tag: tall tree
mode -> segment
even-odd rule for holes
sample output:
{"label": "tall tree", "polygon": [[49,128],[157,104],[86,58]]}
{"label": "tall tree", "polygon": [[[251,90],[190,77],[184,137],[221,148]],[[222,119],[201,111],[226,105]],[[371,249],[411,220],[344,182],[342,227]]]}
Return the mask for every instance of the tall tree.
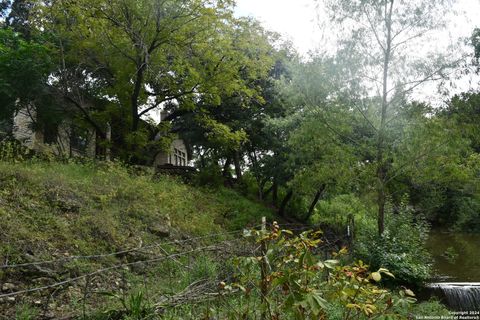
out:
{"label": "tall tree", "polygon": [[[236,95],[250,97],[258,96],[256,88],[251,86],[245,79],[255,78],[268,71],[268,67],[260,63],[254,49],[244,50],[251,23],[233,17],[233,3],[229,1],[184,0],[180,1],[125,0],[107,1],[80,0],[56,2],[39,7],[35,26],[39,29],[44,29],[51,33],[59,49],[61,59],[55,85],[80,112],[96,127],[101,128],[107,118],[111,123],[113,136],[117,137],[118,145],[125,145],[126,157],[143,154],[142,146],[155,135],[148,131],[149,127],[144,121],[152,111],[168,107],[171,118],[194,109],[201,113],[202,109],[199,102],[220,105],[223,96]],[[80,88],[82,92],[72,95]],[[98,109],[95,105],[104,106]]]}
{"label": "tall tree", "polygon": [[38,0],[5,0],[0,2],[0,17],[4,16],[5,20],[5,25],[22,34],[25,39],[30,39],[31,33],[31,17],[32,11],[35,6],[38,2]]}
{"label": "tall tree", "polygon": [[475,58],[478,59],[480,58],[480,28],[475,28],[472,35],[472,43],[474,47],[475,51]]}
{"label": "tall tree", "polygon": [[433,223],[447,227],[461,227],[465,230],[478,228],[478,215],[475,211],[479,204],[478,154],[475,149],[478,148],[478,120],[476,114],[478,96],[469,94],[452,98],[444,108],[434,109],[424,103],[412,103],[405,106],[402,111],[403,124],[398,126],[398,134],[402,136],[401,142],[395,145],[395,160],[392,167],[389,181],[391,198],[402,197],[404,193],[409,195],[411,204],[415,207],[416,211],[423,214]]}
{"label": "tall tree", "polygon": [[[431,38],[431,31],[438,30],[445,26],[445,15],[449,7],[450,1],[438,1],[424,0],[412,2],[393,0],[368,0],[364,1],[326,0],[325,4],[331,14],[332,21],[339,24],[350,37],[339,41],[342,54],[347,58],[347,65],[354,66],[355,70],[349,75],[364,87],[366,95],[378,95],[379,99],[377,116],[374,118],[364,117],[376,129],[376,182],[378,213],[378,230],[381,235],[385,228],[385,206],[387,198],[387,185],[392,158],[390,146],[393,140],[391,125],[395,118],[398,108],[404,102],[406,97],[425,82],[440,79],[445,76],[446,71],[462,58],[454,59],[451,52],[438,53],[434,48],[429,53],[424,44]],[[424,54],[418,54],[420,47]]]}
{"label": "tall tree", "polygon": [[341,87],[341,83],[337,82],[338,76],[335,60],[319,55],[314,57],[309,61],[298,65],[292,68],[292,80],[288,82],[282,92],[287,96],[287,100],[293,111],[293,115],[290,120],[292,128],[289,133],[288,144],[290,149],[289,162],[289,168],[293,174],[287,184],[296,190],[296,197],[309,204],[302,208],[303,218],[308,218],[313,212],[317,203],[323,199],[327,194],[332,195],[353,192],[358,184],[358,174],[361,169],[370,166],[366,163],[369,140],[372,135],[372,129],[365,123],[360,120],[361,116],[352,110],[349,99],[345,99],[343,91],[347,88]]}
{"label": "tall tree", "polygon": [[17,110],[28,106],[35,102],[41,105],[41,101],[48,95],[48,90],[46,84],[49,75],[52,70],[53,64],[51,58],[51,52],[47,46],[39,42],[25,40],[20,34],[15,32],[9,28],[4,29],[0,29],[0,120],[10,121]]}
{"label": "tall tree", "polygon": [[[177,117],[175,125],[180,127],[186,139],[199,150],[210,153],[212,162],[223,162],[225,176],[229,176],[230,164],[234,167],[236,177],[240,180],[243,172],[243,167],[246,162],[256,162],[260,156],[257,148],[261,143],[263,122],[268,115],[274,113],[276,109],[272,99],[274,83],[274,74],[278,68],[278,64],[274,64],[275,58],[280,55],[274,48],[272,43],[276,36],[264,30],[257,22],[246,20],[242,22],[243,27],[238,29],[234,46],[239,52],[253,60],[251,64],[247,59],[243,62],[239,71],[242,79],[248,91],[240,90],[222,92],[220,104],[213,103],[208,99],[199,98],[197,108],[183,113],[181,117]],[[259,168],[255,165],[251,164],[251,168]],[[175,109],[172,114],[175,119]]]}

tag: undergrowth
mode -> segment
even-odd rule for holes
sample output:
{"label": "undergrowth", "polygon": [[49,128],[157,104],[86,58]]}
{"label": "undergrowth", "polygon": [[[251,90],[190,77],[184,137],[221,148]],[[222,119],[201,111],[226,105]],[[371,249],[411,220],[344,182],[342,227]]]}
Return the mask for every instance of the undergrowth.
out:
{"label": "undergrowth", "polygon": [[[117,163],[71,162],[48,162],[34,160],[0,163],[0,265],[26,263],[55,259],[67,259],[61,263],[6,269],[0,269],[0,284],[12,282],[15,287],[12,291],[39,286],[85,274],[110,265],[129,262],[148,257],[146,253],[138,253],[119,256],[108,256],[101,259],[68,259],[73,256],[100,254],[147,246],[156,243],[214,234],[220,235],[196,241],[195,245],[207,245],[211,242],[227,238],[229,231],[241,229],[245,226],[258,224],[262,216],[272,217],[271,211],[261,205],[246,199],[232,189],[210,189],[188,185],[173,177],[132,174],[131,170]],[[99,288],[117,290],[123,285],[119,278],[128,278],[126,292],[143,285],[144,279],[138,275],[149,271],[153,283],[163,283],[164,287],[173,290],[185,288],[187,282],[195,278],[212,277],[215,272],[215,264],[202,252],[203,258],[193,262],[194,269],[180,270],[174,283],[168,283],[160,277],[160,270],[135,265],[119,272],[111,279],[99,279]],[[58,301],[55,305],[44,298],[55,291],[50,290],[45,293],[36,293],[25,299],[21,297],[0,300],[0,314],[11,312],[21,319],[27,318],[50,303],[49,309],[54,309],[67,301]],[[82,304],[81,281],[70,289],[64,297],[75,310]],[[192,249],[186,245],[170,244],[147,254],[161,254],[165,251],[173,252]],[[182,261],[180,257],[172,270],[181,265],[190,265],[190,261]],[[99,296],[92,300],[103,301],[112,300],[106,296]],[[165,264],[158,264],[157,269],[165,268]]]}

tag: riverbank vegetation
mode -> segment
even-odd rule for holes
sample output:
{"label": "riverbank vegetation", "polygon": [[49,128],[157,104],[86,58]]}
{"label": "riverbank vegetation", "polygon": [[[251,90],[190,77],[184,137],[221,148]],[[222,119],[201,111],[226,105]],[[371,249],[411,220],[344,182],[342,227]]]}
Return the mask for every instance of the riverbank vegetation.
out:
{"label": "riverbank vegetation", "polygon": [[[327,29],[338,35],[307,56],[300,55],[292,45],[254,19],[236,16],[234,1],[175,0],[55,1],[0,1],[0,183],[1,259],[2,302],[8,310],[43,309],[42,317],[57,313],[91,316],[109,300],[114,308],[98,313],[98,317],[143,319],[146,311],[166,318],[193,317],[192,304],[201,303],[205,319],[231,317],[227,310],[256,310],[271,319],[296,318],[358,319],[390,312],[401,318],[414,309],[396,310],[393,301],[407,301],[403,287],[415,289],[432,277],[432,261],[425,244],[430,227],[473,233],[480,232],[480,156],[478,60],[480,56],[480,31],[473,26],[470,39],[436,41],[450,21],[451,1],[314,1]],[[284,229],[300,229],[287,236],[279,229],[257,241],[257,247],[271,239],[283,262],[279,262],[246,241],[227,235],[247,227],[257,233],[262,216],[270,223],[277,219]],[[83,288],[72,286],[74,293],[60,289],[56,304],[40,295],[17,302],[16,291],[28,290],[21,278],[30,279],[56,293],[47,283],[61,283],[67,279],[83,280]],[[154,169],[159,153],[173,155],[172,143],[181,139],[186,146],[180,177],[172,177]],[[334,244],[319,251],[307,244],[319,240],[300,237],[304,226],[325,231],[321,241]],[[250,263],[252,279],[235,274],[234,260]],[[451,94],[455,83],[463,83],[468,76],[472,83],[470,90]],[[349,252],[331,267],[323,260],[338,260],[331,254],[346,246]],[[123,272],[99,279],[96,272],[113,266]],[[148,252],[141,249],[162,239],[167,243]],[[199,241],[198,237],[219,233],[212,241]],[[154,269],[143,265],[168,257]],[[436,303],[419,306],[444,312]],[[374,301],[368,300],[366,291],[381,295]],[[19,116],[31,120],[20,129]],[[159,279],[154,272],[167,273],[169,279]],[[313,294],[326,285],[329,293]],[[76,256],[91,257],[93,265]],[[53,259],[51,270],[42,264]],[[20,273],[8,268],[20,264]],[[66,135],[69,148],[61,144]]]}
{"label": "riverbank vegetation", "polygon": [[[264,231],[260,230],[261,216],[273,220],[274,212],[230,189],[197,187],[167,176],[157,176],[112,163],[65,163],[32,160],[18,163],[0,162],[2,189],[0,206],[2,270],[1,314],[6,318],[35,319],[69,317],[92,319],[196,319],[212,315],[233,319],[246,315],[254,317],[270,311],[273,316],[309,318],[323,316],[333,319],[357,319],[369,316],[388,315],[406,317],[410,314],[422,314],[426,310],[446,315],[446,310],[436,302],[416,303],[413,291],[399,288],[385,289],[378,286],[382,278],[395,279],[386,268],[374,269],[352,258],[344,246],[348,241],[320,231],[300,233],[310,227],[289,223],[275,224]],[[257,257],[262,255],[258,246],[263,243],[269,267],[267,273],[261,273],[265,265]],[[261,287],[268,291],[268,302],[262,298]],[[362,290],[355,294],[358,284]],[[296,285],[306,280],[305,286]],[[24,290],[35,291],[16,294]]]}

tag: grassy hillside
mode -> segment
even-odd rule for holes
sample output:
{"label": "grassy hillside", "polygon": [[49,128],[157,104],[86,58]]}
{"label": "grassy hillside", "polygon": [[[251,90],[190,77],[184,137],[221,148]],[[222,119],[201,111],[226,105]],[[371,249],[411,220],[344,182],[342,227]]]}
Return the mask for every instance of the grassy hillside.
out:
{"label": "grassy hillside", "polygon": [[[134,169],[129,169],[113,164],[69,164],[34,162],[12,163],[0,162],[0,319],[80,319],[84,320],[157,319],[227,319],[254,318],[261,312],[258,284],[258,242],[249,245],[240,235],[240,228],[257,225],[263,215],[273,219],[271,211],[260,204],[249,200],[232,190],[222,188],[213,190],[186,184],[172,177],[133,173]],[[449,314],[437,301],[391,309],[401,318],[416,314]],[[286,249],[286,261],[294,260],[290,248],[299,257],[313,248],[298,245],[296,238],[289,246],[280,241],[268,251],[276,257]],[[335,295],[327,296],[329,303],[325,311],[328,319],[347,319],[350,312]],[[275,307],[286,320],[292,318],[293,306],[283,303],[285,286],[281,291],[270,290]],[[295,274],[317,276],[302,264],[293,263],[294,268],[282,270],[295,280]],[[331,284],[331,290],[338,287],[339,281],[347,281],[344,267],[340,266],[336,269],[340,278],[331,282],[321,282],[321,287]],[[336,249],[326,242],[322,255]],[[392,290],[393,298],[401,302],[405,299]],[[313,285],[298,298],[309,297]],[[368,319],[361,311],[355,319]],[[272,239],[271,247],[275,244],[276,235],[265,239]],[[313,311],[319,309],[315,304],[306,310]],[[274,271],[266,278],[281,275]],[[307,304],[317,301],[306,299]],[[315,263],[312,255],[308,261]]]}
{"label": "grassy hillside", "polygon": [[210,190],[187,185],[171,177],[161,176],[154,179],[149,175],[140,176],[129,174],[126,169],[114,165],[98,167],[75,164],[50,164],[46,163],[30,164],[16,164],[0,163],[0,221],[3,231],[0,237],[2,244],[0,253],[4,256],[8,254],[11,260],[17,255],[29,250],[40,256],[58,250],[70,250],[72,254],[97,252],[102,249],[107,250],[122,248],[140,241],[147,242],[157,240],[150,230],[170,225],[174,236],[197,235],[241,228],[250,223],[258,224],[262,215],[271,216],[271,212],[259,204],[251,202],[230,189]]}
{"label": "grassy hillside", "polygon": [[[125,168],[112,164],[93,165],[89,164],[31,163],[0,163],[0,265],[26,263],[69,257],[77,255],[94,255],[138,247],[146,247],[150,244],[240,229],[248,225],[258,224],[262,216],[271,217],[271,212],[263,206],[246,199],[234,191],[224,188],[213,190],[190,186],[172,177],[131,174]],[[107,259],[90,261],[74,260],[59,264],[37,266],[26,268],[0,269],[0,285],[8,284],[0,293],[21,290],[58,281],[87,273],[106,265],[131,258],[112,256]],[[14,310],[18,313],[29,312],[30,305],[36,303],[40,309],[47,303],[43,292],[36,292],[30,295],[12,298],[4,298],[0,303],[0,314]],[[62,297],[70,302],[80,298],[80,293],[71,297]],[[9,288],[10,283],[15,287]]]}

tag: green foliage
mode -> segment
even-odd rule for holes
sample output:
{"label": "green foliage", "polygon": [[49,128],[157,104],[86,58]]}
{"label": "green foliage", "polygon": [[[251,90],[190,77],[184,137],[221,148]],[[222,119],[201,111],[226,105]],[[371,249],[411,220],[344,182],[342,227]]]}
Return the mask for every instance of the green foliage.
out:
{"label": "green foliage", "polygon": [[363,229],[367,225],[374,223],[374,217],[369,214],[371,209],[365,204],[365,200],[357,197],[353,194],[342,194],[344,195],[339,195],[326,200],[320,201],[311,218],[311,223],[318,224],[325,223],[331,225],[343,227],[347,224],[347,220],[350,215],[353,215],[356,224],[359,229]]}
{"label": "green foliage", "polygon": [[40,311],[27,305],[20,305],[17,309],[17,311],[15,315],[15,320],[32,320],[36,319]]}
{"label": "green foliage", "polygon": [[390,188],[392,194],[396,194],[394,202],[398,203],[402,194],[409,193],[411,202],[417,212],[424,214],[428,219],[441,225],[454,228],[458,230],[472,231],[479,227],[476,223],[478,200],[478,173],[479,163],[478,158],[477,123],[475,110],[478,97],[474,93],[453,97],[446,107],[438,111],[435,117],[425,116],[430,112],[428,106],[417,104],[413,104],[404,108],[404,123],[401,132],[403,142],[396,145],[397,151],[392,169]]}
{"label": "green foliage", "polygon": [[0,104],[2,107],[0,110],[0,120],[11,118],[16,110],[29,104],[34,101],[40,101],[44,93],[45,83],[52,68],[51,50],[48,46],[39,42],[32,41],[26,41],[22,36],[7,28],[0,28]]}
{"label": "green foliage", "polygon": [[[266,217],[268,219],[273,219],[274,215],[272,211],[267,208],[261,203],[250,200],[241,195],[237,192],[226,188],[221,188],[218,193],[213,193],[211,194],[218,194],[219,198],[223,201],[223,214],[222,219],[219,219],[220,223],[222,220],[229,228],[237,230],[253,223],[258,224],[262,217]],[[230,202],[235,204],[235,206],[226,206],[226,204]]]}
{"label": "green foliage", "polygon": [[218,188],[222,186],[224,182],[224,178],[221,173],[219,166],[215,164],[210,164],[204,167],[200,168],[199,172],[195,176],[195,184],[202,186],[207,186],[213,188]]}
{"label": "green foliage", "polygon": [[[351,110],[356,110],[361,115],[358,119],[373,129],[369,138],[368,132],[362,132],[362,139],[355,141],[361,151],[362,143],[369,142],[364,150],[366,158],[375,165],[374,175],[377,197],[378,232],[383,233],[385,226],[385,205],[391,183],[397,174],[391,167],[398,164],[402,167],[412,165],[405,163],[397,163],[396,158],[398,154],[395,146],[402,142],[401,128],[406,119],[402,114],[402,109],[412,94],[418,86],[437,77],[444,78],[444,70],[458,65],[462,58],[454,58],[457,53],[449,48],[439,51],[435,46],[425,49],[422,55],[412,54],[412,50],[430,40],[428,36],[430,31],[442,29],[445,25],[445,13],[449,12],[450,2],[425,0],[412,2],[396,1],[361,1],[353,3],[342,0],[328,0],[323,2],[332,23],[341,31],[342,36],[337,41],[337,53],[335,59],[340,77],[344,79],[342,98],[348,101]],[[422,152],[417,149],[416,156],[407,160],[413,164]],[[409,119],[405,122],[409,124],[414,119]],[[430,156],[427,151],[424,157]]]}
{"label": "green foliage", "polygon": [[32,151],[22,145],[18,141],[10,140],[4,139],[6,140],[0,141],[0,161],[11,162],[20,162],[28,159],[32,157]]}
{"label": "green foliage", "polygon": [[348,193],[358,190],[362,184],[366,184],[364,172],[371,167],[365,162],[367,146],[370,142],[371,129],[357,113],[353,111],[349,99],[340,95],[337,66],[333,60],[319,55],[312,57],[311,61],[304,63],[290,63],[291,78],[281,79],[277,85],[286,109],[286,115],[281,118],[272,118],[268,123],[269,134],[279,135],[283,143],[274,163],[266,163],[283,171],[279,175],[281,184],[296,191],[289,211],[303,219],[319,189],[323,189],[322,199],[344,193]]}
{"label": "green foliage", "polygon": [[[269,319],[284,317],[295,319],[364,319],[372,317],[391,318],[397,317],[406,310],[412,310],[411,304],[415,302],[414,293],[407,289],[396,294],[377,286],[383,277],[391,278],[395,276],[383,267],[374,272],[369,272],[369,267],[360,261],[352,265],[342,264],[340,260],[321,260],[315,253],[315,249],[321,245],[321,232],[305,232],[295,236],[290,230],[281,230],[275,222],[271,231],[247,230],[245,236],[254,240],[262,249],[261,253],[256,256],[240,258],[234,262],[238,269],[235,283],[222,285],[225,291],[239,290],[246,300],[244,309],[236,311],[249,317],[262,313]],[[260,310],[248,309],[255,299],[260,300]],[[344,248],[333,255],[339,258],[348,251]]]}
{"label": "green foliage", "polygon": [[242,144],[246,142],[247,138],[246,132],[242,129],[236,131],[232,131],[230,127],[215,120],[205,117],[198,121],[202,126],[205,131],[204,135],[208,143],[209,144],[225,152],[230,152],[238,150]]}
{"label": "green foliage", "polygon": [[[442,316],[446,317],[451,316],[451,311],[446,308],[441,302],[435,299],[429,299],[431,300],[420,303],[416,306],[411,314],[415,316],[423,316],[434,315],[442,317]],[[410,315],[407,310],[403,310],[402,315],[405,318]]]}
{"label": "green foliage", "polygon": [[129,162],[141,162],[141,156],[154,147],[151,143],[156,135],[157,128],[144,125],[150,117],[150,112],[162,109],[178,122],[178,114],[195,119],[187,128],[195,127],[206,132],[205,139],[219,148],[237,149],[239,144],[246,139],[245,132],[223,117],[216,117],[214,109],[233,96],[240,103],[234,112],[242,114],[251,101],[264,102],[263,96],[256,82],[266,78],[272,66],[273,36],[253,20],[233,17],[233,1],[184,0],[180,1],[99,1],[84,0],[73,2],[39,3],[34,7],[30,22],[37,32],[51,34],[52,44],[61,54],[58,74],[50,81],[54,91],[69,103],[62,108],[74,110],[101,133],[107,122],[111,125],[113,133],[114,154]]}
{"label": "green foliage", "polygon": [[451,216],[450,220],[454,221],[452,228],[453,230],[460,231],[470,232],[474,233],[480,230],[480,225],[479,221],[480,217],[480,199],[479,195],[467,197],[461,195],[457,195],[452,199],[450,200],[448,204],[446,209],[450,211]]}
{"label": "green foliage", "polygon": [[390,212],[386,217],[387,224],[385,232],[381,235],[375,232],[374,222],[365,226],[356,233],[358,237],[355,246],[355,254],[375,268],[382,266],[389,269],[396,276],[396,280],[405,283],[418,284],[429,279],[431,274],[431,257],[425,246],[425,244],[428,234],[428,225],[421,216],[416,216],[410,211],[404,207],[397,213]]}
{"label": "green foliage", "polygon": [[107,319],[116,319],[133,320],[154,319],[155,314],[153,308],[147,300],[143,291],[139,291],[124,295],[120,294],[114,294],[106,293],[106,295],[120,302],[122,306],[122,310],[111,310],[103,312],[103,316]]}
{"label": "green foliage", "polygon": [[[6,255],[6,250],[13,252],[9,259],[12,263],[21,256],[22,248],[32,247],[37,257],[48,256],[54,248],[68,247],[71,254],[85,254],[111,250],[120,247],[128,247],[136,245],[136,240],[131,236],[139,237],[147,242],[154,241],[156,237],[148,232],[149,227],[157,225],[171,224],[172,232],[196,235],[221,231],[222,228],[237,229],[249,223],[257,223],[262,215],[271,216],[271,211],[244,198],[233,190],[210,190],[186,185],[172,178],[162,176],[153,181],[149,175],[133,176],[122,166],[112,163],[99,164],[89,163],[11,163],[0,162],[0,221],[3,227],[1,252]],[[41,240],[45,245],[37,246]],[[23,243],[24,247],[13,245]]]}
{"label": "green foliage", "polygon": [[[91,161],[62,163],[41,161],[0,162],[0,222],[2,229],[0,236],[0,260],[15,263],[29,262],[27,253],[33,253],[36,259],[47,260],[52,258],[52,253],[59,252],[60,256],[85,255],[110,252],[137,247],[140,243],[144,245],[159,243],[163,238],[154,232],[158,226],[169,231],[171,239],[219,233],[229,230],[237,230],[247,225],[257,224],[261,216],[272,217],[272,212],[260,204],[252,202],[233,190],[223,188],[213,189],[188,185],[168,176],[135,175],[132,170],[117,163],[96,163]],[[201,253],[191,261],[186,257],[170,261],[173,265],[160,264],[147,270],[154,292],[172,293],[179,292],[194,282],[206,279],[213,282],[224,270],[219,268],[217,259]],[[126,269],[125,274],[132,289],[123,297],[125,306],[118,300],[107,300],[98,296],[89,300],[98,304],[96,308],[113,311],[123,310],[122,315],[130,314],[130,316],[144,312],[152,301],[145,290],[142,297],[137,294],[144,284],[144,277]],[[61,269],[63,277],[89,273],[102,267],[130,261],[131,257],[112,257],[96,261],[86,260],[73,260],[61,264],[48,266],[54,270]],[[72,312],[79,313],[83,307],[68,303],[61,305],[65,309],[71,308]],[[0,280],[15,274],[1,272]],[[82,299],[75,291],[69,300]],[[200,240],[196,245],[213,240],[218,238]],[[98,319],[108,319],[106,314],[98,314]],[[164,247],[168,251],[177,249]],[[219,235],[219,240],[227,237]],[[134,259],[143,259],[135,255]],[[187,250],[186,246],[178,249]]]}
{"label": "green foliage", "polygon": [[[159,238],[147,231],[152,224],[169,223],[178,234],[205,234],[226,228],[237,229],[249,223],[256,223],[262,215],[272,217],[269,211],[229,189],[196,189],[164,176],[154,183],[148,175],[133,176],[130,171],[116,163],[37,163],[0,163],[0,221],[2,227],[0,255],[9,257],[9,262],[25,262],[22,258],[25,249],[32,250],[39,259],[48,258],[52,251],[66,252],[70,255],[104,252],[136,246],[139,238],[145,243],[157,242]],[[405,315],[416,307],[401,308],[402,301],[407,302],[409,297],[387,291],[377,285],[378,276],[389,278],[388,271],[377,266],[371,274],[364,264],[349,265],[342,262],[342,255],[338,261],[320,259],[317,247],[321,246],[320,234],[307,233],[297,236],[276,227],[272,232],[251,231],[250,234],[257,246],[263,242],[267,244],[269,302],[273,312],[305,318],[323,313],[332,319],[359,319],[385,312]],[[214,279],[221,275],[228,278],[232,271],[236,273],[234,284],[230,284],[232,292],[240,291],[233,296],[219,297],[222,308],[215,312],[232,316],[241,310],[255,314],[264,309],[254,307],[261,299],[257,289],[261,283],[261,265],[256,256],[237,258],[237,265],[228,265],[234,270],[224,270],[213,256],[201,255],[192,264],[186,258],[160,264],[147,274],[157,280],[155,287],[171,290],[182,290],[192,283],[206,279]],[[125,319],[134,319],[153,316],[151,307],[154,302],[143,288],[143,278],[127,271],[127,277],[132,285],[132,290],[111,300],[105,312],[92,314],[91,319],[114,319],[116,315]],[[208,314],[208,305],[186,305],[166,311],[165,318],[175,319],[198,315],[199,309]],[[330,203],[332,212],[350,210],[339,204],[352,200],[351,208],[358,208],[358,215],[363,214],[359,200],[351,196],[343,196]],[[89,272],[94,265],[78,261],[65,264],[65,268],[76,275]],[[174,282],[164,279],[165,272],[173,272]],[[403,236],[413,229],[399,227]],[[359,294],[352,296],[356,288],[362,288]],[[371,296],[380,298],[371,304]],[[188,263],[189,269],[177,267]],[[392,242],[398,245],[398,240],[391,238]],[[232,303],[236,308],[227,308]],[[389,306],[389,296],[393,304]]]}
{"label": "green foliage", "polygon": [[[23,262],[25,252],[33,251],[40,260],[51,253],[86,254],[158,241],[153,229],[166,226],[175,235],[208,233],[241,228],[258,222],[261,216],[273,217],[272,211],[223,186],[227,182],[249,196],[266,201],[268,189],[275,207],[287,199],[286,209],[292,216],[341,228],[354,217],[357,235],[355,253],[378,271],[369,273],[364,263],[334,266],[315,255],[319,235],[306,234],[296,237],[281,230],[265,233],[252,231],[261,245],[270,246],[264,257],[238,258],[239,282],[227,285],[228,293],[238,293],[231,302],[249,312],[253,282],[265,287],[273,299],[262,299],[263,312],[278,312],[298,319],[325,316],[341,319],[381,316],[388,311],[399,317],[408,317],[400,302],[409,298],[382,289],[376,283],[392,270],[396,281],[417,284],[429,278],[429,256],[424,247],[428,227],[423,218],[455,230],[480,231],[480,168],[479,93],[455,95],[441,110],[420,102],[411,102],[410,93],[422,83],[437,76],[443,77],[453,55],[449,52],[431,52],[427,58],[410,54],[433,29],[441,29],[448,1],[366,1],[326,0],[332,22],[342,25],[345,37],[332,55],[314,54],[306,61],[301,61],[289,46],[252,19],[235,17],[233,0],[128,0],[28,1],[0,1],[0,17],[10,16],[0,30],[0,106],[1,138],[12,129],[12,115],[27,106],[37,113],[33,129],[41,131],[51,125],[58,126],[67,115],[82,132],[95,128],[99,149],[109,147],[114,157],[129,163],[150,164],[157,151],[169,149],[177,131],[201,167],[193,182],[200,187],[186,186],[175,179],[161,176],[155,181],[132,166],[128,169],[116,163],[98,164],[88,160],[82,163],[57,158],[51,146],[40,147],[36,156],[16,142],[0,142],[0,254],[14,262]],[[150,311],[142,291],[119,299],[123,317],[144,318]],[[201,257],[188,275],[188,279],[212,278],[221,270],[209,257]],[[389,199],[385,233],[377,236],[375,212],[383,219],[384,199]],[[158,126],[148,116],[161,108],[169,117]],[[81,262],[66,264],[70,273],[88,271],[91,266]],[[477,64],[479,57],[479,29],[471,35]],[[187,275],[179,272],[180,284],[188,286]],[[107,125],[113,130],[111,142],[106,139]],[[446,251],[447,258],[454,260],[456,252]]]}
{"label": "green foliage", "polygon": [[473,30],[472,37],[471,38],[473,47],[474,47],[475,53],[475,57],[477,64],[480,58],[480,30],[479,28],[477,28]]}

